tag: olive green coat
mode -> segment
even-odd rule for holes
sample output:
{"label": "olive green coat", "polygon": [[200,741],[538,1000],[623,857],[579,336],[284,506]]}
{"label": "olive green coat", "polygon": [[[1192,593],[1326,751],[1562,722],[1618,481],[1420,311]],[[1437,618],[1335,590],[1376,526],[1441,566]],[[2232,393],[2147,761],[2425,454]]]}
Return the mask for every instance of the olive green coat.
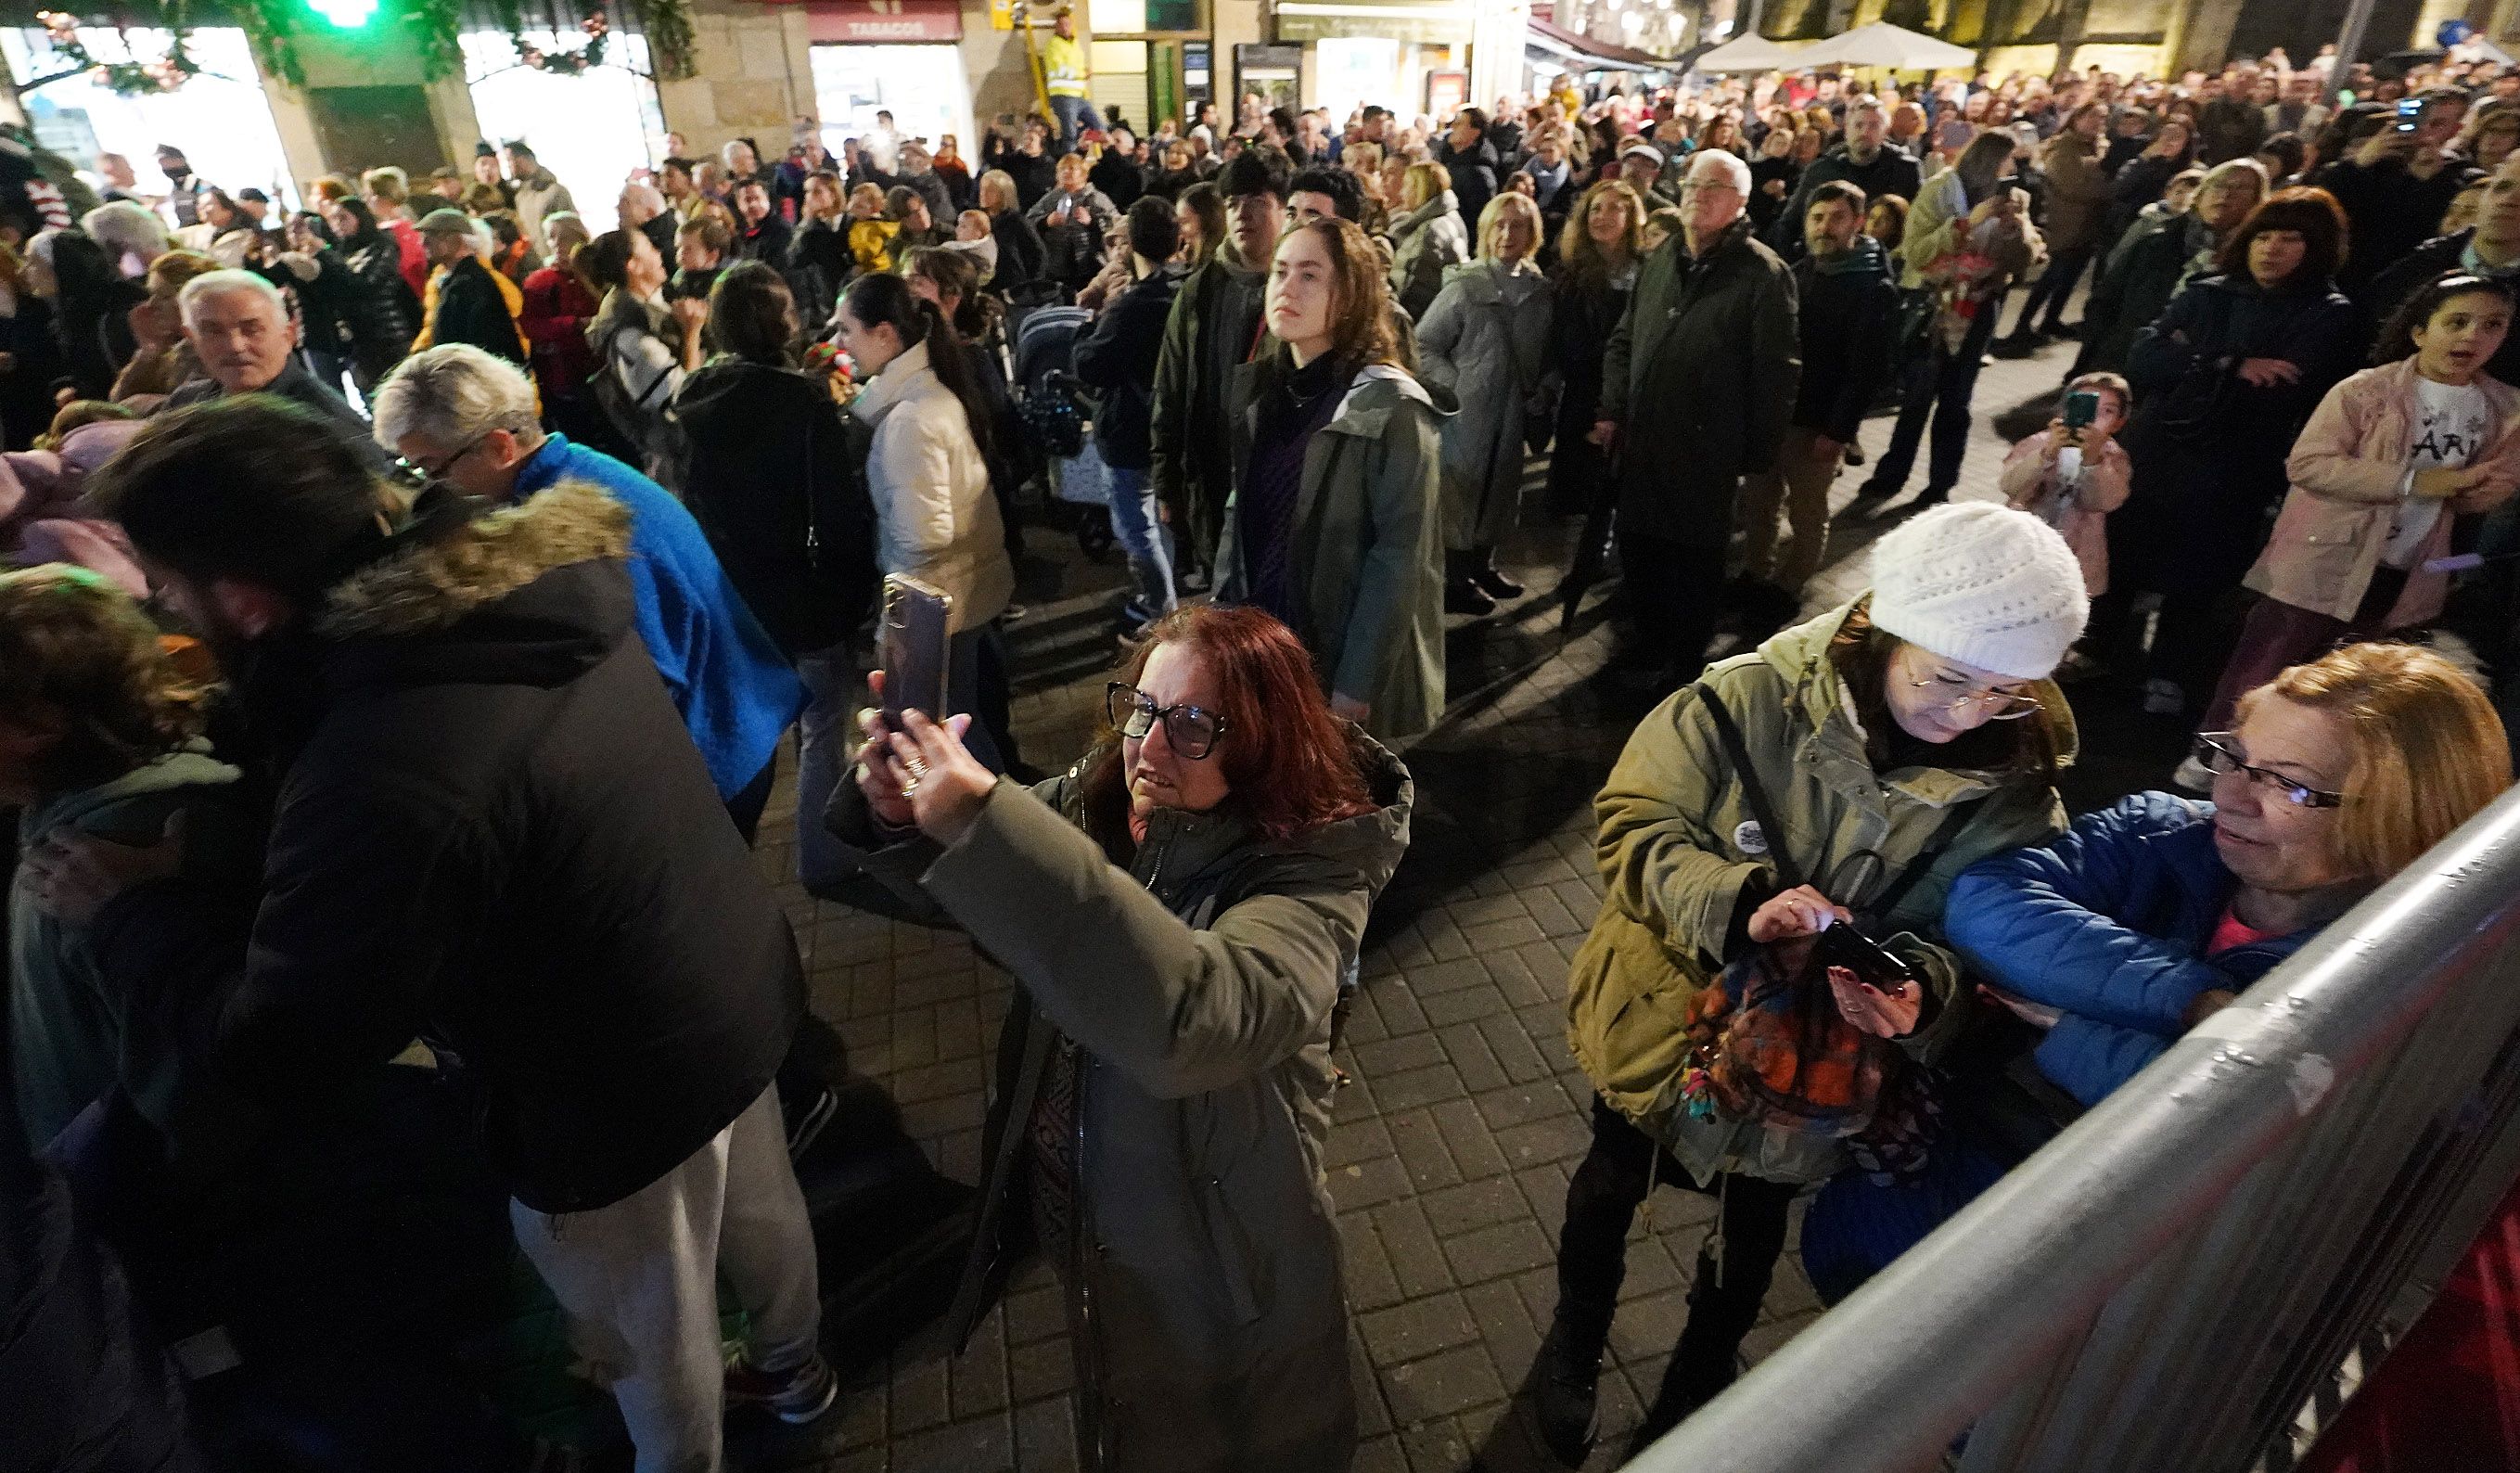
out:
{"label": "olive green coat", "polygon": [[[1688,1052],[1683,1027],[1690,998],[1714,978],[1745,881],[1776,882],[1768,859],[1777,839],[1760,830],[1701,702],[1720,697],[1738,725],[1796,862],[1831,901],[1861,911],[1895,878],[1942,824],[1948,804],[1982,798],[1978,811],[1880,925],[1887,942],[1925,975],[1939,1007],[1922,1033],[1905,1043],[1912,1052],[1931,1057],[1964,1022],[1968,1004],[1955,958],[1934,941],[1949,885],[1963,868],[1992,854],[2045,841],[2063,829],[2064,813],[2050,783],[2031,777],[2000,781],[1984,773],[1912,766],[1875,775],[1843,683],[1824,651],[1855,606],[1850,603],[1774,637],[1756,651],[1726,660],[1660,705],[1636,729],[1595,804],[1600,826],[1596,855],[1607,888],[1599,915],[1569,969],[1569,1040],[1576,1058],[1605,1101],[1666,1144],[1701,1183],[1728,1169],[1774,1181],[1810,1182],[1833,1175],[1843,1158],[1841,1141],[1725,1119],[1697,1122],[1676,1106]],[[2051,715],[2060,761],[2071,760],[2074,730],[2061,692],[2043,682],[2036,693]]]}
{"label": "olive green coat", "polygon": [[[1313,654],[1328,691],[1368,704],[1367,733],[1389,743],[1421,736],[1440,720],[1445,703],[1442,562],[1441,421],[1453,412],[1449,393],[1430,389],[1397,367],[1372,364],[1359,372],[1330,418],[1306,447],[1287,567],[1288,597],[1298,615],[1294,632]],[[1227,504],[1217,557],[1217,600],[1229,603],[1246,602],[1249,585],[1238,524],[1238,504],[1273,357],[1239,367],[1231,389],[1235,495]]]}

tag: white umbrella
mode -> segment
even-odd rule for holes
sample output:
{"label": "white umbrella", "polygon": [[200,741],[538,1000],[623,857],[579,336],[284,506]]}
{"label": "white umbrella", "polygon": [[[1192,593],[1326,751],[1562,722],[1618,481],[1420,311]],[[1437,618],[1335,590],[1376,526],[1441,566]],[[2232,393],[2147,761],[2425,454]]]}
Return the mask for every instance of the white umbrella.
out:
{"label": "white umbrella", "polygon": [[1795,56],[1796,67],[1834,65],[1903,70],[1974,69],[1980,64],[1976,51],[1885,22],[1872,22],[1823,40]]}
{"label": "white umbrella", "polygon": [[1690,65],[1692,69],[1708,72],[1752,72],[1792,68],[1804,65],[1801,51],[1751,33],[1734,38],[1700,55]]}

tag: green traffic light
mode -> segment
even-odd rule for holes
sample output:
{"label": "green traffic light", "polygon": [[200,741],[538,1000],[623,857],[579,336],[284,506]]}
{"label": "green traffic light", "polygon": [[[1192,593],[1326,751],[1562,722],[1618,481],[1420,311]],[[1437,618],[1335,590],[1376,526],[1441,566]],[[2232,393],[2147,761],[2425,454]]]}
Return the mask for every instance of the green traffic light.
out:
{"label": "green traffic light", "polygon": [[377,9],[377,0],[306,0],[310,7],[330,23],[338,28],[354,28],[364,25],[374,15]]}

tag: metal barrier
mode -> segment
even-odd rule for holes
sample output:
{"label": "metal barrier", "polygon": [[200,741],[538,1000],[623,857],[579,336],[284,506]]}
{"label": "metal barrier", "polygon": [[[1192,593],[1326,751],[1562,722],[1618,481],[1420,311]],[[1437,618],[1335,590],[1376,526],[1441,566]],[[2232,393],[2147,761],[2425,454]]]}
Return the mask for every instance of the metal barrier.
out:
{"label": "metal barrier", "polygon": [[2417,1305],[2470,1242],[2520,1165],[2520,791],[2498,801],[2061,1135],[1957,1217],[1628,1466],[1637,1473],[1854,1473],[1936,1468],[1964,1428],[1963,1471],[2241,1473],[2282,1450],[2297,1412],[2405,1292]]}

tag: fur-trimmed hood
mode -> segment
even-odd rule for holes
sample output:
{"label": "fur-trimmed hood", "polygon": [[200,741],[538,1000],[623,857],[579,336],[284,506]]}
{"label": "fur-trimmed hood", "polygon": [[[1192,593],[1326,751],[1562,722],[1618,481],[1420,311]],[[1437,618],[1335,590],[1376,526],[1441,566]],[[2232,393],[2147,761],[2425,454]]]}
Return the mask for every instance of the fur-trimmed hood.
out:
{"label": "fur-trimmed hood", "polygon": [[413,543],[353,573],[331,589],[315,628],[319,636],[333,641],[415,635],[444,629],[479,609],[524,588],[552,570],[576,563],[625,558],[631,545],[629,509],[591,482],[569,478],[518,504],[476,516],[450,533]]}

